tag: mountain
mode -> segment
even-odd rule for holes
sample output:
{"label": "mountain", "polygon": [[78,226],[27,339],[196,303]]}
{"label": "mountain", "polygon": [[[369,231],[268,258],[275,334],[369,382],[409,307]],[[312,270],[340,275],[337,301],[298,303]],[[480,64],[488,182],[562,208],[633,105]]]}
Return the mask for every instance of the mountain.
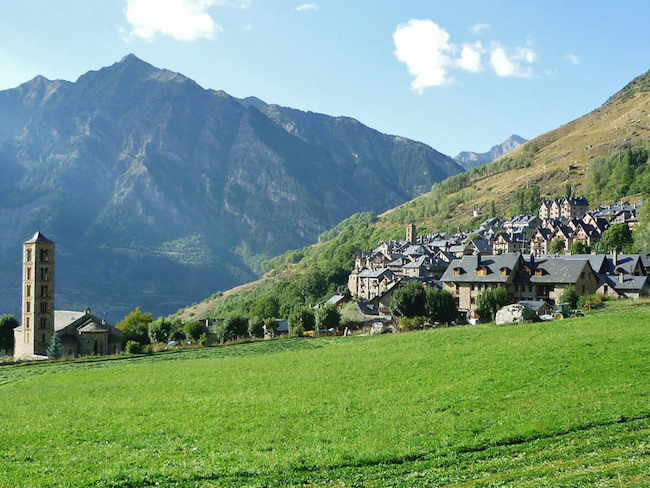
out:
{"label": "mountain", "polygon": [[453,159],[459,164],[466,169],[471,169],[471,168],[483,165],[495,160],[519,146],[527,141],[527,140],[517,135],[511,135],[507,140],[500,144],[494,146],[487,152],[483,153],[479,153],[468,151],[462,151]]}
{"label": "mountain", "polygon": [[40,76],[14,89],[0,92],[0,263],[3,279],[0,285],[0,311],[19,314],[20,304],[20,244],[38,230],[57,243],[57,309],[82,309],[88,306],[114,322],[137,305],[157,315],[167,314],[206,295],[256,278],[261,260],[316,241],[319,234],[355,212],[367,210],[382,212],[414,197],[446,177],[463,171],[452,159],[423,144],[396,136],[382,134],[351,118],[322,115],[268,104],[254,97],[236,99],[222,91],[206,90],[181,74],[154,67],[130,54],[114,65],[82,75],[76,82],[50,81]]}
{"label": "mountain", "polygon": [[[538,186],[542,197],[564,195],[567,183],[571,184],[574,195],[589,195],[595,181],[602,179],[603,173],[617,175],[621,180],[638,179],[637,186],[645,186],[644,194],[650,193],[650,159],[635,169],[631,164],[636,148],[643,146],[650,152],[650,71],[635,79],[595,110],[558,128],[534,138],[493,162],[463,172],[434,185],[431,191],[380,215],[358,214],[325,233],[316,245],[275,258],[263,279],[186,308],[181,315],[183,319],[206,315],[219,316],[224,310],[239,309],[260,297],[266,299],[281,288],[276,286],[279,281],[291,283],[298,282],[313,269],[320,267],[320,275],[328,275],[329,269],[322,269],[322,264],[338,260],[338,265],[347,259],[348,272],[352,267],[352,257],[355,252],[372,250],[381,239],[404,239],[406,223],[416,223],[419,235],[432,231],[474,229],[489,215],[473,215],[476,209],[490,209],[493,205],[497,215],[506,217],[514,191],[531,186]],[[606,187],[588,200],[592,207],[618,199],[620,195],[608,194]],[[320,288],[329,291],[338,286],[345,286],[345,280],[330,280]],[[341,258],[342,247],[347,251]]]}

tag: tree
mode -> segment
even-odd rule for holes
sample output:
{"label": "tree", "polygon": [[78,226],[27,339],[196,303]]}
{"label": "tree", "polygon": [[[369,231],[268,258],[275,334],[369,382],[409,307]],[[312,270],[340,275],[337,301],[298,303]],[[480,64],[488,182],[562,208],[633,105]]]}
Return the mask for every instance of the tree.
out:
{"label": "tree", "polygon": [[604,231],[600,242],[598,245],[599,250],[606,253],[615,250],[618,252],[628,252],[632,250],[634,242],[633,236],[627,224],[623,223],[612,224],[608,229]]}
{"label": "tree", "polygon": [[413,317],[426,315],[425,302],[426,304],[426,293],[424,288],[420,282],[416,281],[408,281],[405,285],[395,290],[390,302],[390,308],[393,313],[402,317]]}
{"label": "tree", "polygon": [[288,322],[290,335],[294,336],[298,336],[305,331],[314,330],[316,323],[314,312],[311,308],[304,306],[294,308],[289,315]]}
{"label": "tree", "polygon": [[276,295],[270,292],[263,295],[255,302],[251,310],[251,316],[257,316],[262,318],[271,317],[277,317],[279,313],[279,308],[280,308],[278,299]]}
{"label": "tree", "polygon": [[265,320],[263,324],[266,331],[268,333],[272,336],[275,336],[278,327],[278,323],[277,319],[273,318],[269,318]]}
{"label": "tree", "polygon": [[248,332],[251,337],[262,338],[264,337],[264,331],[265,321],[258,316],[254,316],[249,319],[248,326]]}
{"label": "tree", "polygon": [[431,287],[426,289],[425,298],[425,307],[426,317],[433,323],[449,323],[457,318],[457,309],[454,297],[447,291],[439,289],[436,287]]}
{"label": "tree", "polygon": [[571,197],[572,195],[573,190],[572,189],[572,185],[570,181],[567,181],[565,185],[565,196],[567,197]]}
{"label": "tree", "polygon": [[154,344],[157,343],[164,343],[168,342],[171,334],[172,323],[164,318],[160,317],[149,324],[148,329],[148,335],[150,343]]}
{"label": "tree", "polygon": [[572,308],[576,308],[579,297],[578,291],[574,285],[568,285],[563,292],[560,297],[560,302],[568,302]]}
{"label": "tree", "polygon": [[497,311],[502,307],[512,302],[505,287],[501,286],[494,288],[488,288],[478,295],[476,299],[476,310],[480,317],[485,320],[494,320]]}
{"label": "tree", "polygon": [[61,341],[59,335],[55,332],[51,337],[48,347],[46,350],[46,354],[49,359],[60,359],[63,354],[63,346],[61,345]]}
{"label": "tree", "polygon": [[565,251],[566,244],[564,240],[558,239],[551,241],[550,248],[550,252],[554,254],[563,254]]}
{"label": "tree", "polygon": [[13,329],[19,326],[19,323],[16,317],[12,315],[5,314],[5,315],[0,316],[0,351],[7,351],[5,352],[13,351],[14,345],[14,333]]}
{"label": "tree", "polygon": [[133,340],[141,344],[145,344],[149,343],[148,327],[153,320],[151,313],[143,313],[138,305],[134,311],[130,313],[121,321],[116,324],[116,327],[123,332],[125,341]]}
{"label": "tree", "polygon": [[337,328],[340,324],[340,320],[341,316],[338,310],[335,305],[328,304],[318,309],[315,315],[316,321],[316,325],[319,330]]}
{"label": "tree", "polygon": [[637,210],[638,224],[639,224],[634,233],[634,237],[635,245],[640,252],[646,252],[650,251],[650,205],[644,203],[638,211]]}
{"label": "tree", "polygon": [[189,321],[184,324],[183,331],[187,338],[191,338],[196,342],[200,337],[206,330],[204,325],[197,320]]}
{"label": "tree", "polygon": [[581,254],[589,254],[591,251],[590,247],[585,245],[582,241],[574,241],[571,247],[571,253],[572,255]]}
{"label": "tree", "polygon": [[224,320],[217,328],[217,336],[220,341],[223,342],[234,340],[248,336],[248,321],[245,317],[237,315],[232,315]]}

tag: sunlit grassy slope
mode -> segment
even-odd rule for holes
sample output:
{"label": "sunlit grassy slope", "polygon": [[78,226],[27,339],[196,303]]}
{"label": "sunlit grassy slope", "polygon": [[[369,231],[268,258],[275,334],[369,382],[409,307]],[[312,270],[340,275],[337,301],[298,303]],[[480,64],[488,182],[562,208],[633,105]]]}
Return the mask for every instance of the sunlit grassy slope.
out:
{"label": "sunlit grassy slope", "polygon": [[115,361],[1,367],[0,371],[0,487],[87,486],[199,486],[349,486],[370,487],[399,486],[647,486],[650,482],[650,307],[630,306],[620,309],[593,313],[582,319],[507,327],[471,326],[387,336],[276,340]]}

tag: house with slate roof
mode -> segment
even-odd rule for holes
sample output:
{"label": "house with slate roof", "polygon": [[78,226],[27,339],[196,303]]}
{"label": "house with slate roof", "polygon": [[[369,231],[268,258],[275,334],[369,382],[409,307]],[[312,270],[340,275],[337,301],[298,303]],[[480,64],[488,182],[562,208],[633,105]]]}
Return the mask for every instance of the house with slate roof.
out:
{"label": "house with slate roof", "polygon": [[514,302],[520,300],[543,300],[552,305],[556,304],[562,294],[569,285],[574,285],[580,294],[594,293],[598,288],[600,282],[590,264],[588,255],[580,259],[576,256],[570,261],[561,256],[546,256],[539,259],[532,255],[525,256],[520,253],[509,253],[495,256],[469,256],[453,261],[441,279],[444,289],[448,291],[455,297],[458,310],[462,318],[471,316],[475,310],[477,296],[487,288],[501,286],[505,287]]}

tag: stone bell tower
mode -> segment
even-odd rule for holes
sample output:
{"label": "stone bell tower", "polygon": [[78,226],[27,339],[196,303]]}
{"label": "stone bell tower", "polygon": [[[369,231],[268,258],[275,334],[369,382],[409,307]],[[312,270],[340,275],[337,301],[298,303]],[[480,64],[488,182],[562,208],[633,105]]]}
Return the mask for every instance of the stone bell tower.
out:
{"label": "stone bell tower", "polygon": [[29,358],[35,356],[45,356],[51,337],[54,332],[55,256],[55,243],[38,232],[32,238],[23,244],[22,317],[22,325],[15,330],[15,345],[14,358]]}

